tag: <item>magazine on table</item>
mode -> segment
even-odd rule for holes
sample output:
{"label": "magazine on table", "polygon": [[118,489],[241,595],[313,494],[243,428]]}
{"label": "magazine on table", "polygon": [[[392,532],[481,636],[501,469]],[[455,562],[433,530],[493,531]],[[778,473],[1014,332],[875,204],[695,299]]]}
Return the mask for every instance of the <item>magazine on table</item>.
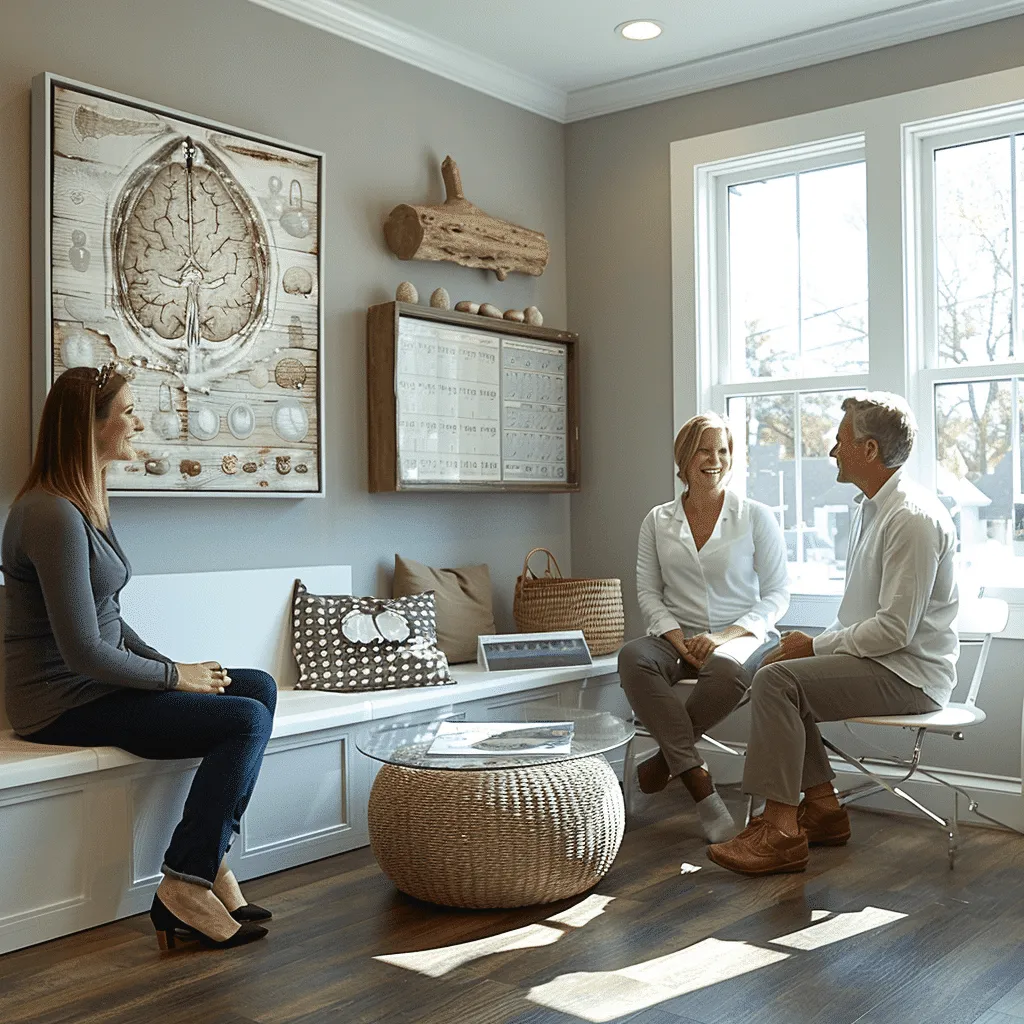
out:
{"label": "magazine on table", "polygon": [[427,755],[465,755],[470,756],[513,754],[566,754],[570,752],[574,729],[574,722],[488,722],[484,723],[454,721],[441,723]]}

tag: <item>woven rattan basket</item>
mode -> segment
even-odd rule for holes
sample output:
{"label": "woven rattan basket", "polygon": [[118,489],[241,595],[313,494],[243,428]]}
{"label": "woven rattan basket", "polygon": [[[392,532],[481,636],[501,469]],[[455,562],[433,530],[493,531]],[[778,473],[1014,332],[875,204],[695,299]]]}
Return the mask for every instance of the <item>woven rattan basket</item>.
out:
{"label": "woven rattan basket", "polygon": [[[515,620],[519,631],[527,633],[581,629],[592,655],[610,654],[622,646],[624,635],[624,615],[620,580],[615,578],[601,579],[580,579],[564,578],[552,553],[545,548],[535,548],[526,555],[522,575],[517,578],[513,608]],[[529,566],[530,557],[541,551],[546,554],[548,562],[544,575],[538,577]]]}
{"label": "woven rattan basket", "polygon": [[380,867],[404,893],[429,902],[466,908],[504,908],[548,903],[576,895],[594,886],[610,868],[623,838],[625,820],[622,796],[614,773],[602,757],[596,756],[549,764],[496,770],[442,770],[383,764],[372,787],[368,810],[369,838]]}

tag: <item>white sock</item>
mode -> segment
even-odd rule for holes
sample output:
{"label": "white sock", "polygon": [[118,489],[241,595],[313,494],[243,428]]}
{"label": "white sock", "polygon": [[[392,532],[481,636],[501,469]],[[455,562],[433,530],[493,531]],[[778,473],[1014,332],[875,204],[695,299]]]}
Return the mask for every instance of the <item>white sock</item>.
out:
{"label": "white sock", "polygon": [[705,836],[709,843],[713,844],[725,842],[737,833],[736,825],[729,811],[717,791],[696,803],[696,805]]}

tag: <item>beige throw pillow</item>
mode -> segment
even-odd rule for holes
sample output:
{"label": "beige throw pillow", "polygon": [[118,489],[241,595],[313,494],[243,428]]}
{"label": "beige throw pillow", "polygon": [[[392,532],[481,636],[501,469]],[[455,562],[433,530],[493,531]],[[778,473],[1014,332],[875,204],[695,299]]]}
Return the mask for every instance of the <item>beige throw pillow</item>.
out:
{"label": "beige throw pillow", "polygon": [[436,611],[437,645],[451,664],[476,660],[478,635],[495,634],[490,576],[487,564],[450,569],[437,569],[396,555],[392,597],[405,597],[434,591]]}

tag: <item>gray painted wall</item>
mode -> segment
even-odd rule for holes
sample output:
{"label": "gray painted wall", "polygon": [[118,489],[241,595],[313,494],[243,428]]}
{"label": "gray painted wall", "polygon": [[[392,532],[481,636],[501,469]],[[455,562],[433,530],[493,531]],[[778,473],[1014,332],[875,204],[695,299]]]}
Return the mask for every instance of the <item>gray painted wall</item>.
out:
{"label": "gray painted wall", "polygon": [[[349,562],[356,592],[384,594],[393,552],[438,565],[491,563],[500,625],[510,625],[511,588],[525,552],[544,543],[569,565],[569,501],[565,495],[371,495],[366,492],[365,315],[367,305],[393,298],[397,282],[410,278],[425,297],[437,286],[447,286],[454,299],[490,300],[506,308],[538,304],[550,325],[565,326],[564,133],[563,127],[241,0],[139,0],[127,5],[117,0],[3,0],[0,37],[0,240],[0,449],[0,509],[6,510],[28,469],[30,442],[29,114],[31,78],[40,71],[52,72],[326,152],[325,411],[327,494],[324,500],[116,499],[112,507],[119,534],[137,573]],[[454,265],[398,262],[385,248],[380,224],[395,202],[443,199],[438,167],[447,152],[459,162],[468,196],[489,212],[544,231],[552,244],[552,260],[541,279],[512,275],[507,282]]]}
{"label": "gray painted wall", "polygon": [[[572,124],[566,129],[568,287],[570,324],[580,333],[587,357],[581,375],[584,492],[572,498],[573,567],[578,575],[622,576],[627,612],[627,637],[644,631],[635,599],[636,536],[642,517],[650,507],[672,497],[673,384],[672,380],[669,147],[675,141],[1016,67],[1024,50],[1024,17]],[[989,749],[982,758],[977,743],[966,743],[962,755],[947,761],[1005,775],[1020,776],[1020,686],[1014,681],[1024,643],[1001,642],[992,656],[992,675],[983,692],[1000,722],[989,730]],[[743,728],[726,731],[742,736]]]}

